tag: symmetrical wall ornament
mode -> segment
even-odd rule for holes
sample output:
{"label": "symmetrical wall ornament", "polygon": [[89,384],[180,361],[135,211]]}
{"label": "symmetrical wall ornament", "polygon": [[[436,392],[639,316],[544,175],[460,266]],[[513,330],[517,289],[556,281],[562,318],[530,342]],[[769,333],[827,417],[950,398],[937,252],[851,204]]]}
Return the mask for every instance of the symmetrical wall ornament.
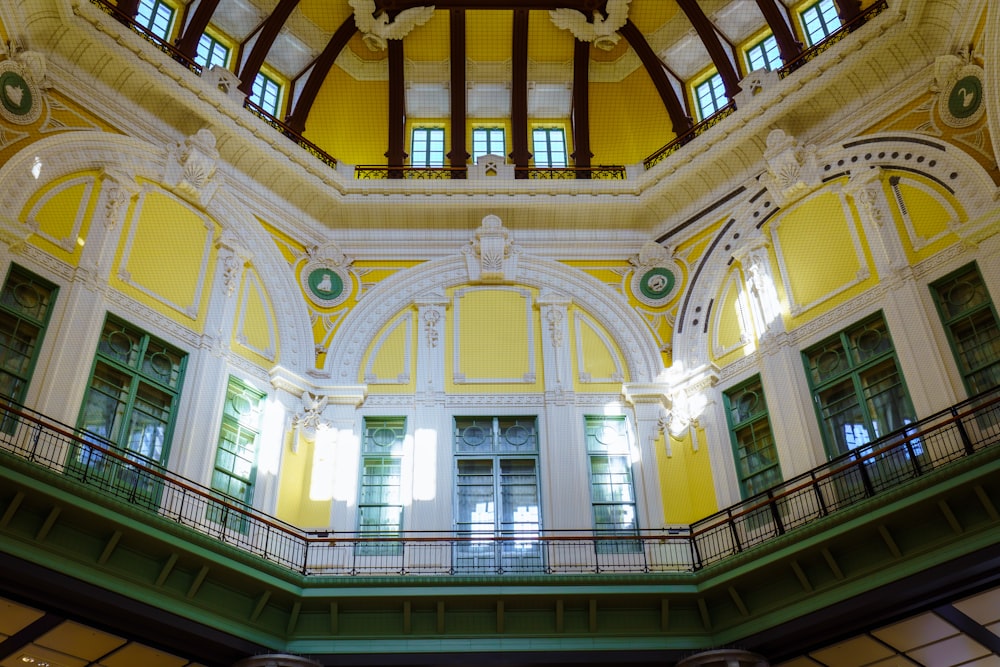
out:
{"label": "symmetrical wall ornament", "polygon": [[387,46],[387,40],[401,40],[416,27],[425,23],[434,15],[435,6],[409,8],[400,12],[390,21],[388,12],[383,10],[375,17],[377,10],[375,0],[349,0],[349,4],[354,11],[354,18],[356,26],[362,34],[362,40],[371,51],[383,51]]}
{"label": "symmetrical wall ornament", "polygon": [[102,187],[105,198],[105,228],[111,232],[124,218],[128,205],[134,196],[138,194],[140,189],[134,178],[114,168],[104,169],[102,176]]}
{"label": "symmetrical wall ornament", "polygon": [[320,308],[330,308],[344,303],[352,293],[353,282],[350,272],[353,260],[342,252],[333,242],[327,242],[320,246],[316,246],[307,250],[308,259],[300,271],[299,278],[302,289],[312,303]]}
{"label": "symmetrical wall ornament", "polygon": [[179,194],[196,203],[205,204],[209,201],[220,183],[214,178],[219,155],[216,145],[216,138],[210,130],[203,128],[177,145],[169,151],[164,181]]}
{"label": "symmetrical wall ornament", "polygon": [[443,308],[435,306],[428,306],[421,309],[427,343],[429,347],[434,348],[438,347],[441,337],[441,333],[440,329],[444,318]]}
{"label": "symmetrical wall ornament", "polygon": [[[296,434],[300,434],[308,440],[312,440],[315,436],[317,430],[331,428],[333,424],[322,416],[329,402],[328,396],[305,391],[300,397],[301,405],[301,410],[292,416],[292,427]],[[293,438],[293,449],[297,439]]]}
{"label": "symmetrical wall ornament", "polygon": [[207,81],[208,83],[227,95],[241,100],[245,98],[245,94],[238,90],[240,80],[238,76],[228,68],[214,65],[202,72],[202,79]]}
{"label": "symmetrical wall ornament", "polygon": [[680,290],[683,273],[681,265],[675,257],[673,250],[652,241],[647,241],[638,254],[628,260],[634,268],[630,284],[632,294],[645,305],[653,307],[662,307],[671,301]]}
{"label": "symmetrical wall ornament", "polygon": [[608,0],[606,5],[607,17],[599,11],[593,11],[592,21],[583,13],[575,9],[565,8],[550,10],[549,14],[552,21],[558,28],[570,31],[576,39],[585,42],[592,42],[596,47],[606,51],[613,49],[621,37],[616,33],[627,21],[630,0]]}
{"label": "symmetrical wall ornament", "polygon": [[975,124],[983,117],[987,106],[984,102],[984,85],[985,73],[983,68],[975,62],[971,50],[963,49],[956,55],[939,56],[935,61],[935,82],[931,89],[938,94],[938,111],[943,122],[951,128],[964,128]]}
{"label": "symmetrical wall ornament", "polygon": [[476,231],[472,240],[462,250],[465,256],[470,282],[495,283],[515,281],[517,274],[517,262],[521,249],[510,240],[510,234],[497,215],[488,215],[482,219],[481,225]]}
{"label": "symmetrical wall ornament", "polygon": [[227,296],[232,297],[238,286],[245,267],[252,259],[253,254],[235,239],[232,233],[227,230],[222,233],[216,243],[216,247],[219,252],[219,260],[223,266],[223,273],[224,289]]}
{"label": "symmetrical wall ornament", "polygon": [[23,50],[15,41],[10,41],[6,45],[0,44],[0,53],[8,58],[0,62],[0,117],[15,124],[26,125],[33,123],[40,117],[42,109],[42,94],[47,85],[45,76],[46,60],[42,53]]}
{"label": "symmetrical wall ornament", "polygon": [[767,171],[762,175],[760,180],[768,189],[778,207],[784,207],[798,200],[811,191],[821,185],[821,181],[815,146],[805,147],[781,129],[775,129],[770,132],[767,138],[764,157],[768,165]]}

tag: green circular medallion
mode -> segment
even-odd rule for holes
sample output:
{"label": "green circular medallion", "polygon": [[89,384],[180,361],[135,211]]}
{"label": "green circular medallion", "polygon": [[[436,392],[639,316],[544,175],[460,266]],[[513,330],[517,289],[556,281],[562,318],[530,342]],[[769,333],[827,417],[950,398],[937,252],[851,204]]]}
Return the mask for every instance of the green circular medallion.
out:
{"label": "green circular medallion", "polygon": [[978,76],[968,75],[958,80],[953,86],[948,99],[948,111],[956,118],[963,119],[972,116],[980,107],[982,100],[982,83]]}
{"label": "green circular medallion", "polygon": [[22,76],[16,72],[8,70],[0,74],[0,99],[4,108],[12,114],[19,116],[27,115],[31,110],[33,102],[32,96],[29,86]]}
{"label": "green circular medallion", "polygon": [[344,288],[343,281],[337,273],[329,269],[323,268],[312,270],[308,277],[308,285],[313,294],[318,298],[325,301],[333,300],[340,296],[343,292]]}
{"label": "green circular medallion", "polygon": [[675,283],[675,278],[673,273],[668,269],[661,267],[657,267],[649,270],[640,278],[640,289],[643,295],[651,299],[661,299],[669,295],[673,288]]}

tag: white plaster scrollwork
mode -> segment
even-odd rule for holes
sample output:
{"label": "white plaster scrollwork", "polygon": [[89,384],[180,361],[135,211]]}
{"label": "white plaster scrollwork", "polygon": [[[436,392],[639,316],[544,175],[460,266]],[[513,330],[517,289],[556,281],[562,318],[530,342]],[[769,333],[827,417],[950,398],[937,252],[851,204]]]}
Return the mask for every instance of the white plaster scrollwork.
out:
{"label": "white plaster scrollwork", "polygon": [[426,307],[421,309],[422,311],[426,338],[428,346],[432,348],[438,347],[441,335],[440,328],[443,318],[443,314],[442,309],[435,307]]}
{"label": "white plaster scrollwork", "polygon": [[545,319],[548,325],[552,341],[555,347],[560,347],[563,342],[563,327],[565,320],[565,313],[564,309],[552,307],[546,307]]}
{"label": "white plaster scrollwork", "polygon": [[768,189],[777,205],[783,207],[795,202],[808,193],[821,185],[815,147],[802,145],[781,129],[775,129],[769,133],[766,142],[767,147],[764,154],[768,167],[767,172],[761,176],[761,181]]}
{"label": "white plaster scrollwork", "polygon": [[252,259],[252,253],[240,244],[236,242],[231,233],[224,232],[216,243],[219,254],[219,260],[222,265],[222,273],[225,295],[232,298],[240,282],[244,269]]}
{"label": "white plaster scrollwork", "polygon": [[400,11],[391,21],[387,11],[383,10],[375,16],[377,10],[375,0],[349,0],[349,4],[354,11],[354,20],[365,44],[371,51],[381,51],[387,47],[387,40],[401,40],[416,27],[425,23],[434,15],[435,6],[416,7]]}
{"label": "white plaster scrollwork", "polygon": [[351,276],[351,269],[354,260],[343,253],[335,243],[329,242],[307,249],[307,260],[300,270],[299,276],[302,289],[312,303],[321,308],[335,307],[347,301],[353,291],[353,280]]}
{"label": "white plaster scrollwork", "polygon": [[111,231],[123,220],[129,204],[134,196],[138,194],[140,189],[134,178],[115,169],[106,169],[102,175],[102,180],[105,199],[105,226],[107,230]]}
{"label": "white plaster scrollwork", "polygon": [[468,245],[461,250],[465,255],[470,282],[496,283],[514,281],[516,277],[518,256],[521,251],[519,247],[511,242],[509,233],[498,216],[486,215]]}
{"label": "white plaster scrollwork", "polygon": [[205,204],[210,200],[218,186],[218,182],[214,179],[219,155],[216,145],[216,138],[210,130],[203,128],[170,150],[166,167],[165,182],[179,194],[196,203]]}
{"label": "white plaster scrollwork", "polygon": [[[325,395],[319,395],[306,391],[300,396],[301,410],[292,416],[292,426],[296,435],[300,434],[308,440],[315,438],[316,431],[320,429],[327,429],[332,427],[332,423],[324,418],[323,414],[329,402],[329,397]],[[296,446],[297,438],[293,437],[293,452]]]}
{"label": "white plaster scrollwork", "polygon": [[606,51],[611,49],[618,43],[620,36],[616,33],[627,22],[630,0],[608,0],[606,7],[607,17],[599,11],[594,10],[591,21],[584,13],[574,9],[564,8],[550,10],[549,14],[552,21],[558,28],[570,31],[577,40],[593,43],[596,47]]}

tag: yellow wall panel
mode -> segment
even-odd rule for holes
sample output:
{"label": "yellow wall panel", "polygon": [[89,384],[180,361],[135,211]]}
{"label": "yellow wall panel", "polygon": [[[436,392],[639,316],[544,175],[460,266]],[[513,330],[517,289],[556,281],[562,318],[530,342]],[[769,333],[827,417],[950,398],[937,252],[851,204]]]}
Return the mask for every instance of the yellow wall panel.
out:
{"label": "yellow wall panel", "polygon": [[704,430],[698,429],[696,436],[699,444],[698,450],[694,451],[690,430],[686,430],[677,436],[669,435],[671,456],[667,455],[662,439],[658,440],[656,447],[664,508],[664,518],[666,525],[689,524],[718,511],[718,504],[715,493]]}
{"label": "yellow wall panel", "polygon": [[374,338],[364,356],[359,382],[369,383],[369,391],[376,393],[412,393],[415,389],[415,346],[416,342],[415,311],[408,309],[392,319]]}
{"label": "yellow wall panel", "polygon": [[310,114],[310,119],[321,119],[322,122],[308,123],[304,136],[340,161],[350,164],[384,164],[388,133],[388,87],[385,81],[358,81],[334,64],[323,83]]}
{"label": "yellow wall panel", "polygon": [[25,219],[37,224],[38,230],[30,239],[31,243],[72,266],[76,266],[89,230],[99,192],[95,174],[75,174],[50,183],[34,195],[28,202]]}
{"label": "yellow wall panel", "polygon": [[511,46],[513,38],[513,12],[505,10],[482,10],[466,12],[467,44],[467,59],[474,61],[481,61],[503,62],[511,59]]}
{"label": "yellow wall panel", "polygon": [[[936,184],[919,179],[905,178],[899,181],[897,188],[905,209],[905,219],[898,205],[893,206],[896,227],[907,253],[908,260],[914,264],[935,254],[954,242],[954,236],[950,231],[952,223],[965,222],[964,216],[960,217],[956,203],[952,195]],[[890,202],[895,202],[895,194],[887,182],[886,186],[886,196]]]}
{"label": "yellow wall panel", "polygon": [[287,447],[283,457],[280,474],[278,498],[275,512],[276,517],[293,525],[306,528],[329,527],[332,504],[332,498],[314,498],[310,491],[315,461],[315,442],[297,433],[291,433],[285,437],[290,441],[297,438],[297,446],[294,451]]}
{"label": "yellow wall panel", "polygon": [[279,354],[277,329],[272,303],[254,267],[248,267],[244,274],[236,320],[233,328],[234,334],[234,351],[264,368],[270,368],[277,359]]}
{"label": "yellow wall panel", "polygon": [[743,282],[742,271],[734,267],[724,283],[721,294],[713,311],[710,327],[713,360],[721,367],[740,359],[754,348],[746,346],[746,342],[755,338],[750,314],[747,310],[745,301],[740,298]]}
{"label": "yellow wall panel", "polygon": [[[669,116],[662,101],[645,69],[639,68],[628,76],[623,83],[607,83],[591,82],[590,87],[590,137],[593,164],[634,164],[640,162],[670,141],[675,137]],[[627,94],[623,94],[622,85],[627,87]]]}

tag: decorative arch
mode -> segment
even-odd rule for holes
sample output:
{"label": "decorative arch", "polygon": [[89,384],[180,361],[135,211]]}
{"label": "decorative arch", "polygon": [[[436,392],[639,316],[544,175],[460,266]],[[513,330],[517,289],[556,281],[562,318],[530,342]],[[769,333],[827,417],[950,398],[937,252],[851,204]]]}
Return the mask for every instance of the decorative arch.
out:
{"label": "decorative arch", "polygon": [[954,193],[959,200],[971,224],[996,205],[998,188],[979,164],[960,148],[924,135],[902,132],[880,133],[851,138],[824,148],[803,147],[779,130],[768,137],[768,149],[764,154],[769,166],[731,205],[729,218],[709,245],[706,253],[692,270],[674,330],[673,359],[685,368],[699,368],[711,362],[710,328],[707,324],[729,265],[740,251],[766,242],[760,230],[767,221],[808,194],[841,177],[862,174],[873,168],[896,169],[922,175]]}
{"label": "decorative arch", "polygon": [[[587,312],[590,317],[612,334],[615,343],[622,352],[632,383],[648,383],[656,381],[664,370],[660,351],[646,324],[635,310],[619,294],[586,273],[554,261],[521,254],[517,262],[517,284],[538,288],[544,292],[566,298]],[[347,315],[329,351],[327,368],[335,385],[352,385],[359,375],[365,350],[381,328],[397,313],[420,299],[469,282],[469,274],[465,258],[458,252],[454,257],[426,263],[381,282],[366,295],[364,300]]]}
{"label": "decorative arch", "polygon": [[[7,210],[20,211],[40,185],[31,172],[37,158],[43,165],[40,175],[48,182],[79,172],[95,170],[163,183],[167,178],[175,150],[130,137],[99,132],[73,132],[46,137],[24,148],[0,167],[0,183],[4,183],[9,197]],[[215,194],[201,208],[238,242],[254,253],[254,263],[258,266],[266,288],[271,294],[298,294],[298,288],[274,245],[254,221],[250,212],[229,193],[231,186],[214,189]],[[282,365],[298,368],[311,368],[313,363],[309,317],[300,299],[276,299],[275,306],[279,339],[282,344]],[[0,218],[3,227],[17,235],[19,230],[10,228],[16,221]],[[217,182],[226,180],[224,172],[215,172],[211,179]]]}

